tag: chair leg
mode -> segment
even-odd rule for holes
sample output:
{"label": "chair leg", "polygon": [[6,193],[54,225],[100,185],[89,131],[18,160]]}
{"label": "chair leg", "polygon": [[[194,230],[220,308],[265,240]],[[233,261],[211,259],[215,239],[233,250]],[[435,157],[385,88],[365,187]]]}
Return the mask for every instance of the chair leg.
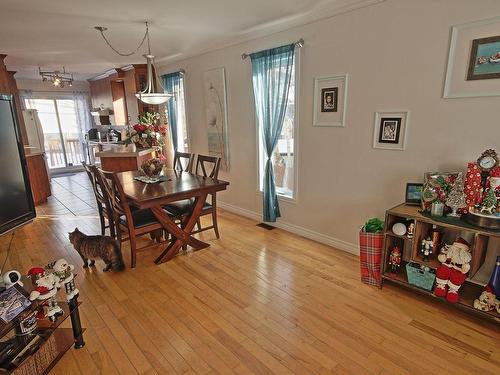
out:
{"label": "chair leg", "polygon": [[109,219],[108,218],[108,223],[111,237],[115,238],[115,239],[117,238],[116,234],[115,227],[113,220]]}
{"label": "chair leg", "polygon": [[198,230],[201,230],[201,221],[198,217],[197,224],[196,222]]}
{"label": "chair leg", "polygon": [[220,237],[218,227],[217,218],[217,214],[216,209],[213,209],[212,212],[212,219],[215,235],[216,233],[216,238],[219,239]]}
{"label": "chair leg", "polygon": [[129,235],[130,239],[129,237],[131,252],[131,268],[135,268],[136,266],[136,240],[135,236],[131,235]]}
{"label": "chair leg", "polygon": [[105,220],[103,214],[101,212],[99,213],[101,228],[101,235],[105,236],[105,229],[106,231],[105,225],[106,227],[105,222]]}

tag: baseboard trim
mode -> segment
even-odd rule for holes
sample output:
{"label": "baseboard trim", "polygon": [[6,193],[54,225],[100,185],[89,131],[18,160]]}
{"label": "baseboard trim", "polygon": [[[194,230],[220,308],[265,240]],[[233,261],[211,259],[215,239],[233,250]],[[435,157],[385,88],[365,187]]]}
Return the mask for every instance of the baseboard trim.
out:
{"label": "baseboard trim", "polygon": [[[268,223],[268,224],[295,234],[321,243],[357,256],[359,256],[359,248],[357,244],[350,243],[321,233],[286,222],[278,218],[278,221],[274,223]],[[262,221],[262,217],[259,213],[246,209],[224,202],[218,201],[217,203],[218,207],[233,213],[255,220],[259,222]]]}

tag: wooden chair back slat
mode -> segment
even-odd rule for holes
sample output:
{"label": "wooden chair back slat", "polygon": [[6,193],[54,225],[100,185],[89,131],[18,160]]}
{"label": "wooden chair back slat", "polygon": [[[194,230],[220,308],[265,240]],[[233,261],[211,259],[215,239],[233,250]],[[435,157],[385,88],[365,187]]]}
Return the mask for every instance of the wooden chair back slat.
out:
{"label": "wooden chair back slat", "polygon": [[192,171],[194,158],[194,154],[181,152],[175,152],[173,165],[173,169],[177,171],[181,172],[185,171],[191,173]]}
{"label": "wooden chair back slat", "polygon": [[115,172],[108,172],[98,169],[98,173],[100,174],[102,182],[105,188],[104,190],[110,203],[111,209],[113,213],[114,219],[118,222],[121,216],[125,216],[128,224],[133,226],[132,216],[122,185]]}
{"label": "wooden chair back slat", "polygon": [[220,168],[221,158],[216,157],[212,156],[198,155],[197,160],[195,172],[198,175],[215,179],[219,178],[218,177],[219,170]]}

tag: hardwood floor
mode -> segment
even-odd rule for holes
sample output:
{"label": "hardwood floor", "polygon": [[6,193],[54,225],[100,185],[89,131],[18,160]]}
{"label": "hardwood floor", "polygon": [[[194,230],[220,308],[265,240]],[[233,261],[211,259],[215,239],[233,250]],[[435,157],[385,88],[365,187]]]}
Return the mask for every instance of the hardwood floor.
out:
{"label": "hardwood floor", "polygon": [[[50,208],[51,202],[39,210],[39,219],[16,231],[6,269],[17,268],[23,273],[32,266],[45,264],[60,257],[70,260],[77,268],[83,326],[87,328],[84,349],[68,351],[50,374],[340,374],[500,374],[500,333],[498,326],[484,325],[454,310],[387,284],[382,290],[362,284],[359,280],[358,258],[278,229],[270,231],[256,226],[257,222],[220,210],[221,240],[216,240],[213,232],[201,233],[203,240],[211,243],[211,248],[180,255],[168,263],[157,266],[152,262],[161,250],[138,254],[138,268],[120,273],[102,273],[103,263],[98,261],[95,268],[85,270],[78,255],[69,244],[67,233],[77,227],[91,235],[100,232],[96,215],[79,216],[69,202],[75,199],[66,194],[66,200],[57,200],[68,210]],[[78,177],[55,181],[66,188],[71,185],[81,197],[85,194],[85,181]],[[0,237],[0,255],[3,259],[10,236]],[[129,265],[129,250],[125,245],[124,258]]]}

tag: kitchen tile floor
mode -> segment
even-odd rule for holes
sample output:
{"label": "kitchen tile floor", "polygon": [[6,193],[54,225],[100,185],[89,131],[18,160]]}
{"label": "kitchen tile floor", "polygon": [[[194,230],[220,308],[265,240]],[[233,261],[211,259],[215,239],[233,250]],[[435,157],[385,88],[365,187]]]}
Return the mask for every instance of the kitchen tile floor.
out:
{"label": "kitchen tile floor", "polygon": [[36,207],[38,216],[98,216],[95,199],[91,184],[85,172],[80,172],[52,177],[51,182],[51,186],[52,196],[49,197],[47,202]]}

